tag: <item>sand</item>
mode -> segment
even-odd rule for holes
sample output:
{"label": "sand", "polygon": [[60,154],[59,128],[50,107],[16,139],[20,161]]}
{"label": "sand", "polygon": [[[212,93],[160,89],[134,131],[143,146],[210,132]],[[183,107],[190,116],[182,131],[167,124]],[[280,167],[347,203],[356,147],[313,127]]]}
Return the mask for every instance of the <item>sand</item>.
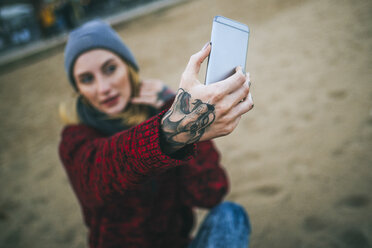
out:
{"label": "sand", "polygon": [[[222,161],[229,175],[232,188],[225,199],[243,204],[249,214],[253,228],[251,247],[372,247],[372,63],[372,1],[330,0],[306,1],[203,0],[188,2],[121,25],[117,29],[138,59],[143,77],[160,78],[176,90],[180,76],[191,54],[199,50],[209,39],[213,15],[223,15],[248,24],[251,29],[247,68],[251,75],[255,108],[243,117],[238,127],[231,135],[215,140],[222,155]],[[58,103],[72,96],[63,68],[63,49],[56,49],[41,56],[0,71],[0,188],[0,247],[86,247],[86,229],[83,224],[80,209],[58,157],[57,148],[62,127],[57,114]],[[199,220],[206,213],[202,210],[198,210]]]}

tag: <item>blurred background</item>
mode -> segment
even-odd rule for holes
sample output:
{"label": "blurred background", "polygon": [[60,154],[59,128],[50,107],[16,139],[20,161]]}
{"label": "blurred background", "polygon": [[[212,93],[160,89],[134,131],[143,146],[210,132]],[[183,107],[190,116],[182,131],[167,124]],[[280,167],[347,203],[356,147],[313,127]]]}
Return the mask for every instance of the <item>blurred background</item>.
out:
{"label": "blurred background", "polygon": [[[2,0],[0,4],[0,145],[0,247],[87,247],[87,232],[83,222],[79,206],[70,186],[57,152],[62,126],[58,114],[58,104],[74,97],[63,68],[63,47],[69,30],[93,18],[99,17],[110,21],[137,58],[143,78],[160,78],[176,91],[180,76],[191,55],[201,49],[210,38],[212,20],[215,15],[223,15],[249,25],[251,30],[247,67],[251,74],[253,96],[256,107],[244,117],[233,134],[215,140],[230,179],[231,190],[225,199],[243,204],[250,216],[253,228],[251,247],[346,247],[372,247],[372,20],[372,0],[232,0],[147,1],[123,0],[10,1]],[[196,210],[199,223],[206,210]],[[199,79],[203,81],[205,68],[204,64]]]}
{"label": "blurred background", "polygon": [[2,0],[0,3],[0,52],[9,52],[9,49],[27,45],[33,42],[59,35],[67,32],[70,30],[91,19],[99,17],[107,17],[130,10],[137,7],[142,7],[149,3],[158,1],[160,0],[67,0]]}

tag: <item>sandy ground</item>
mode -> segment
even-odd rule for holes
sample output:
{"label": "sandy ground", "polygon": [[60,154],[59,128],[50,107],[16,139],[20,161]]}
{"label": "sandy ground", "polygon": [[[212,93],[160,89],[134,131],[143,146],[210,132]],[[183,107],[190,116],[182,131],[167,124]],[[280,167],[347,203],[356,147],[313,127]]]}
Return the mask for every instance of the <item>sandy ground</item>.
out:
{"label": "sandy ground", "polygon": [[[333,0],[303,1],[248,0],[226,1],[203,0],[188,2],[120,26],[117,30],[135,53],[145,77],[161,78],[176,90],[182,72],[190,55],[200,49],[209,39],[213,15],[224,15],[248,24],[251,30],[247,70],[251,72],[255,108],[241,120],[240,126],[230,135],[216,140],[231,181],[231,190],[226,199],[243,204],[249,213],[253,228],[251,247],[372,247],[372,63],[372,1]],[[3,71],[0,75],[0,189],[0,247],[86,247],[86,229],[83,224],[79,207],[58,157],[57,150],[61,128],[57,112],[59,102],[72,96],[63,69],[63,51],[59,49],[41,57]],[[198,211],[199,218],[205,211]]]}

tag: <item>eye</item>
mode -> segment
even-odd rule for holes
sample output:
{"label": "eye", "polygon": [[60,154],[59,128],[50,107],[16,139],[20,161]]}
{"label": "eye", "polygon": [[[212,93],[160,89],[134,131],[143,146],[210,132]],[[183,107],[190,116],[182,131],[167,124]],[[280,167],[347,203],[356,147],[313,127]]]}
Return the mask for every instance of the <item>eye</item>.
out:
{"label": "eye", "polygon": [[104,68],[104,73],[108,75],[112,74],[116,70],[117,66],[113,64],[111,64],[109,65]]}
{"label": "eye", "polygon": [[91,83],[94,79],[93,75],[88,73],[86,74],[82,74],[84,75],[79,76],[79,81],[84,84],[86,84]]}

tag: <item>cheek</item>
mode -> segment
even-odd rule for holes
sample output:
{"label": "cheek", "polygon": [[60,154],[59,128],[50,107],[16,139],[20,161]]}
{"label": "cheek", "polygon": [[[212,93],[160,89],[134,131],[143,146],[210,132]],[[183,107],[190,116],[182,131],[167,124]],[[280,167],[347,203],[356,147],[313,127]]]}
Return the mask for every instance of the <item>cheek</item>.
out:
{"label": "cheek", "polygon": [[129,77],[126,75],[121,75],[120,79],[118,79],[119,85],[118,83],[118,88],[119,86],[120,90],[124,96],[129,97],[131,96],[131,85]]}
{"label": "cheek", "polygon": [[95,90],[93,86],[87,86],[83,85],[85,86],[80,86],[78,87],[79,91],[79,95],[80,94],[87,100],[92,104],[94,105],[96,100],[95,99]]}

